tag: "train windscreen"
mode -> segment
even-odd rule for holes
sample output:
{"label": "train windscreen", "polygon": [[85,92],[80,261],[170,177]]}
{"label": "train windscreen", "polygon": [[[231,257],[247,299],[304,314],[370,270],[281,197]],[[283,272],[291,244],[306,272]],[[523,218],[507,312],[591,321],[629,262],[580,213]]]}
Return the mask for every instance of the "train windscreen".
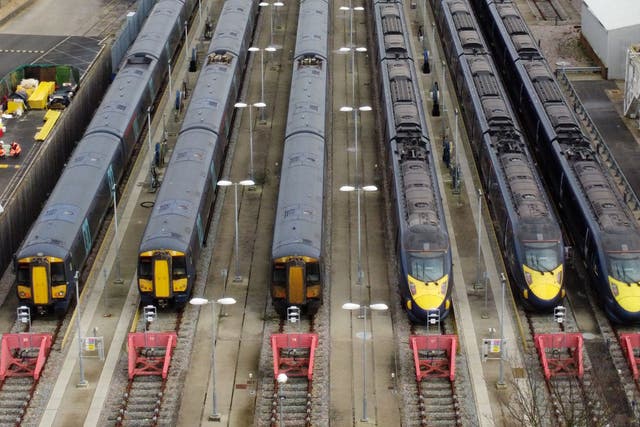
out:
{"label": "train windscreen", "polygon": [[542,272],[550,272],[556,269],[560,262],[560,257],[559,242],[525,242],[524,246],[525,254],[525,262],[527,266],[534,270]]}
{"label": "train windscreen", "polygon": [[627,283],[640,282],[640,253],[636,252],[631,252],[629,253],[609,253],[610,267],[610,275],[617,280]]}
{"label": "train windscreen", "polygon": [[444,275],[444,254],[441,252],[420,252],[418,253],[412,253],[409,257],[409,274],[416,279],[425,282],[430,282],[438,280]]}

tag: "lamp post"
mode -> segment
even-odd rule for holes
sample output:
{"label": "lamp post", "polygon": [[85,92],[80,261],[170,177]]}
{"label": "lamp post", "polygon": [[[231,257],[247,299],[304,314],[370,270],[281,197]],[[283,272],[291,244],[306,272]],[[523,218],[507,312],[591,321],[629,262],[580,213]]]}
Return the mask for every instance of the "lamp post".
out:
{"label": "lamp post", "polygon": [[[383,303],[376,303],[368,305],[364,305],[349,302],[342,304],[342,308],[348,310],[358,310],[362,308],[364,313],[363,318],[364,319],[363,326],[363,336],[362,338],[363,342],[362,355],[363,377],[363,415],[361,421],[364,422],[368,422],[367,412],[366,383],[366,344],[367,336],[366,313],[367,309],[378,311],[384,311],[388,309],[387,305]],[[372,342],[373,340],[373,334],[372,336]]]}
{"label": "lamp post", "polygon": [[267,107],[264,102],[257,102],[252,104],[243,102],[238,102],[233,105],[237,108],[244,108],[249,107],[249,132],[250,154],[250,172],[249,174],[250,180],[254,181],[254,173],[253,150],[253,126],[252,111],[252,107],[261,108]]}
{"label": "lamp post", "polygon": [[367,47],[341,47],[338,51],[342,53],[351,52],[351,69],[352,91],[352,101],[355,105],[355,78],[356,74],[355,61],[355,52],[367,52]]}
{"label": "lamp post", "polygon": [[113,208],[114,221],[115,229],[115,233],[114,238],[116,249],[116,269],[117,277],[114,281],[114,283],[119,284],[125,283],[124,282],[121,276],[120,259],[118,244],[118,227],[117,206],[117,202],[116,185],[114,182],[112,186]]}
{"label": "lamp post", "polygon": [[185,31],[185,60],[188,65],[189,59],[189,53],[188,28],[188,21],[186,20],[184,21]]}
{"label": "lamp post", "polygon": [[80,380],[76,386],[80,388],[84,388],[88,386],[88,382],[85,378],[84,373],[84,369],[82,352],[83,340],[80,327],[80,316],[79,293],[79,271],[76,269],[74,277],[75,284],[76,302],[76,324],[78,339],[78,354],[79,360]]}
{"label": "lamp post", "polygon": [[242,282],[242,276],[240,275],[239,258],[239,235],[238,212],[238,185],[247,186],[252,186],[256,184],[252,179],[248,179],[237,182],[233,182],[228,180],[221,180],[217,182],[217,186],[224,187],[234,185],[235,227],[235,268],[236,272],[234,282]]}
{"label": "lamp post", "polygon": [[212,348],[211,367],[212,375],[211,373],[212,383],[212,412],[209,416],[209,421],[213,421],[220,422],[221,417],[217,409],[216,388],[215,361],[215,351],[217,331],[217,319],[215,310],[216,304],[225,305],[232,305],[236,303],[235,299],[230,297],[217,299],[218,300],[210,300],[203,298],[195,297],[188,302],[193,305],[200,306],[208,304],[212,305]]}
{"label": "lamp post", "polygon": [[352,107],[350,106],[344,106],[340,108],[341,112],[354,112],[354,135],[355,157],[355,183],[357,187],[359,184],[359,173],[358,171],[359,167],[358,163],[358,112],[367,112],[373,109],[369,106]]}
{"label": "lamp post", "polygon": [[504,376],[505,342],[504,334],[505,310],[505,297],[506,277],[504,273],[500,273],[501,290],[502,294],[501,305],[500,332],[500,355],[499,378],[497,384],[497,388],[505,388],[506,384],[504,380]]}
{"label": "lamp post", "polygon": [[277,48],[270,46],[264,48],[260,48],[252,46],[248,48],[248,51],[253,52],[260,51],[261,55],[261,92],[260,103],[264,104],[264,51],[275,52]]}
{"label": "lamp post", "polygon": [[289,377],[284,373],[282,373],[277,376],[277,381],[279,385],[279,409],[280,414],[279,419],[279,423],[280,427],[284,427],[283,410],[283,404],[285,397],[284,391],[284,387]]}
{"label": "lamp post", "polygon": [[[270,13],[270,46],[274,46],[273,40],[274,24],[273,14],[273,10],[271,8]],[[285,4],[279,1],[277,1],[272,3],[266,2],[260,2],[258,5],[261,7],[265,7],[269,6],[276,7],[281,7]]]}
{"label": "lamp post", "polygon": [[357,187],[346,185],[340,186],[340,191],[345,192],[356,192],[357,198],[357,267],[357,284],[362,285],[363,272],[361,265],[361,210],[360,193],[364,191],[365,192],[373,192],[377,191],[377,187],[374,185],[369,185],[361,187]]}

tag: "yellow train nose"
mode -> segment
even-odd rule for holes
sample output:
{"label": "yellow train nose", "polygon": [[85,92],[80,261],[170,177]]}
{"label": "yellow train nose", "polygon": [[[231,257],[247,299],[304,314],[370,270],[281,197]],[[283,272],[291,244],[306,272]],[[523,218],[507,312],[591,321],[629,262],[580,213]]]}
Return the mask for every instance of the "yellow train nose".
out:
{"label": "yellow train nose", "polygon": [[619,305],[625,310],[632,313],[636,313],[640,312],[640,296],[621,296],[616,299]]}
{"label": "yellow train nose", "polygon": [[444,296],[440,295],[441,294],[435,295],[424,294],[419,296],[414,297],[415,302],[418,307],[424,310],[426,310],[440,307],[440,306],[444,300]]}
{"label": "yellow train nose", "polygon": [[540,280],[536,280],[530,286],[531,292],[538,298],[542,300],[551,300],[557,297],[561,289],[561,285],[554,281],[547,282]]}

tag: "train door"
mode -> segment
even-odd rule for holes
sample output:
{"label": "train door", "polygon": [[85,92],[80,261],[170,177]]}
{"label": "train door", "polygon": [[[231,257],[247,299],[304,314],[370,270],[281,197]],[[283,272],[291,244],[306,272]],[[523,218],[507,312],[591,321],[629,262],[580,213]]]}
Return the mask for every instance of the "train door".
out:
{"label": "train door", "polygon": [[305,272],[305,263],[301,260],[295,259],[290,261],[287,270],[287,286],[288,304],[301,305],[306,304],[306,295]]}
{"label": "train door", "polygon": [[32,263],[31,270],[31,275],[33,290],[33,303],[36,305],[48,305],[50,301],[49,284],[49,279],[50,275],[49,268],[49,263],[37,260]]}
{"label": "train door", "polygon": [[166,253],[157,253],[153,259],[153,278],[155,294],[155,298],[170,298],[171,276],[172,269],[171,262],[171,256]]}

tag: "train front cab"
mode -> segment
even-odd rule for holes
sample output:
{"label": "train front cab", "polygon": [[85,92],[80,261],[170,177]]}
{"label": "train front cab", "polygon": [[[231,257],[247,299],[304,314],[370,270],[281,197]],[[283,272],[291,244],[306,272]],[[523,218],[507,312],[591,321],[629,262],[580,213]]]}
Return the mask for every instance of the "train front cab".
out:
{"label": "train front cab", "polygon": [[602,295],[610,295],[605,303],[605,309],[609,317],[616,323],[635,323],[640,321],[640,252],[630,251],[611,251],[607,253],[608,265],[608,274],[606,274],[610,293],[605,291],[600,293]]}
{"label": "train front cab", "polygon": [[57,313],[63,313],[67,310],[70,298],[74,291],[74,282],[70,288],[68,278],[73,276],[66,267],[63,259],[49,256],[39,256],[19,259],[17,260],[16,279],[16,290],[20,303],[34,308],[41,314],[45,314],[52,308]]}
{"label": "train front cab", "polygon": [[408,251],[407,259],[400,260],[403,264],[402,279],[406,282],[409,292],[405,297],[404,304],[410,318],[415,323],[422,323],[428,320],[429,312],[436,309],[440,311],[440,318],[445,318],[451,308],[450,287],[450,269],[446,267],[450,264],[447,259],[447,253],[442,251]]}
{"label": "train front cab", "polygon": [[182,305],[186,303],[189,297],[190,277],[195,277],[188,262],[187,258],[183,252],[167,250],[156,250],[140,253],[138,268],[138,283],[142,304],[158,304],[162,306],[166,306],[172,303],[176,305]]}
{"label": "train front cab", "polygon": [[275,310],[282,316],[286,315],[287,307],[292,306],[297,306],[303,309],[310,315],[315,314],[321,305],[321,290],[322,286],[320,262],[317,258],[291,256],[279,258],[274,260],[272,266],[272,283],[271,290]]}
{"label": "train front cab", "polygon": [[531,308],[540,310],[551,309],[560,304],[565,295],[563,284],[564,249],[560,241],[530,241],[522,240],[524,254],[522,258],[523,262],[520,266],[525,286],[520,291],[525,304]]}

